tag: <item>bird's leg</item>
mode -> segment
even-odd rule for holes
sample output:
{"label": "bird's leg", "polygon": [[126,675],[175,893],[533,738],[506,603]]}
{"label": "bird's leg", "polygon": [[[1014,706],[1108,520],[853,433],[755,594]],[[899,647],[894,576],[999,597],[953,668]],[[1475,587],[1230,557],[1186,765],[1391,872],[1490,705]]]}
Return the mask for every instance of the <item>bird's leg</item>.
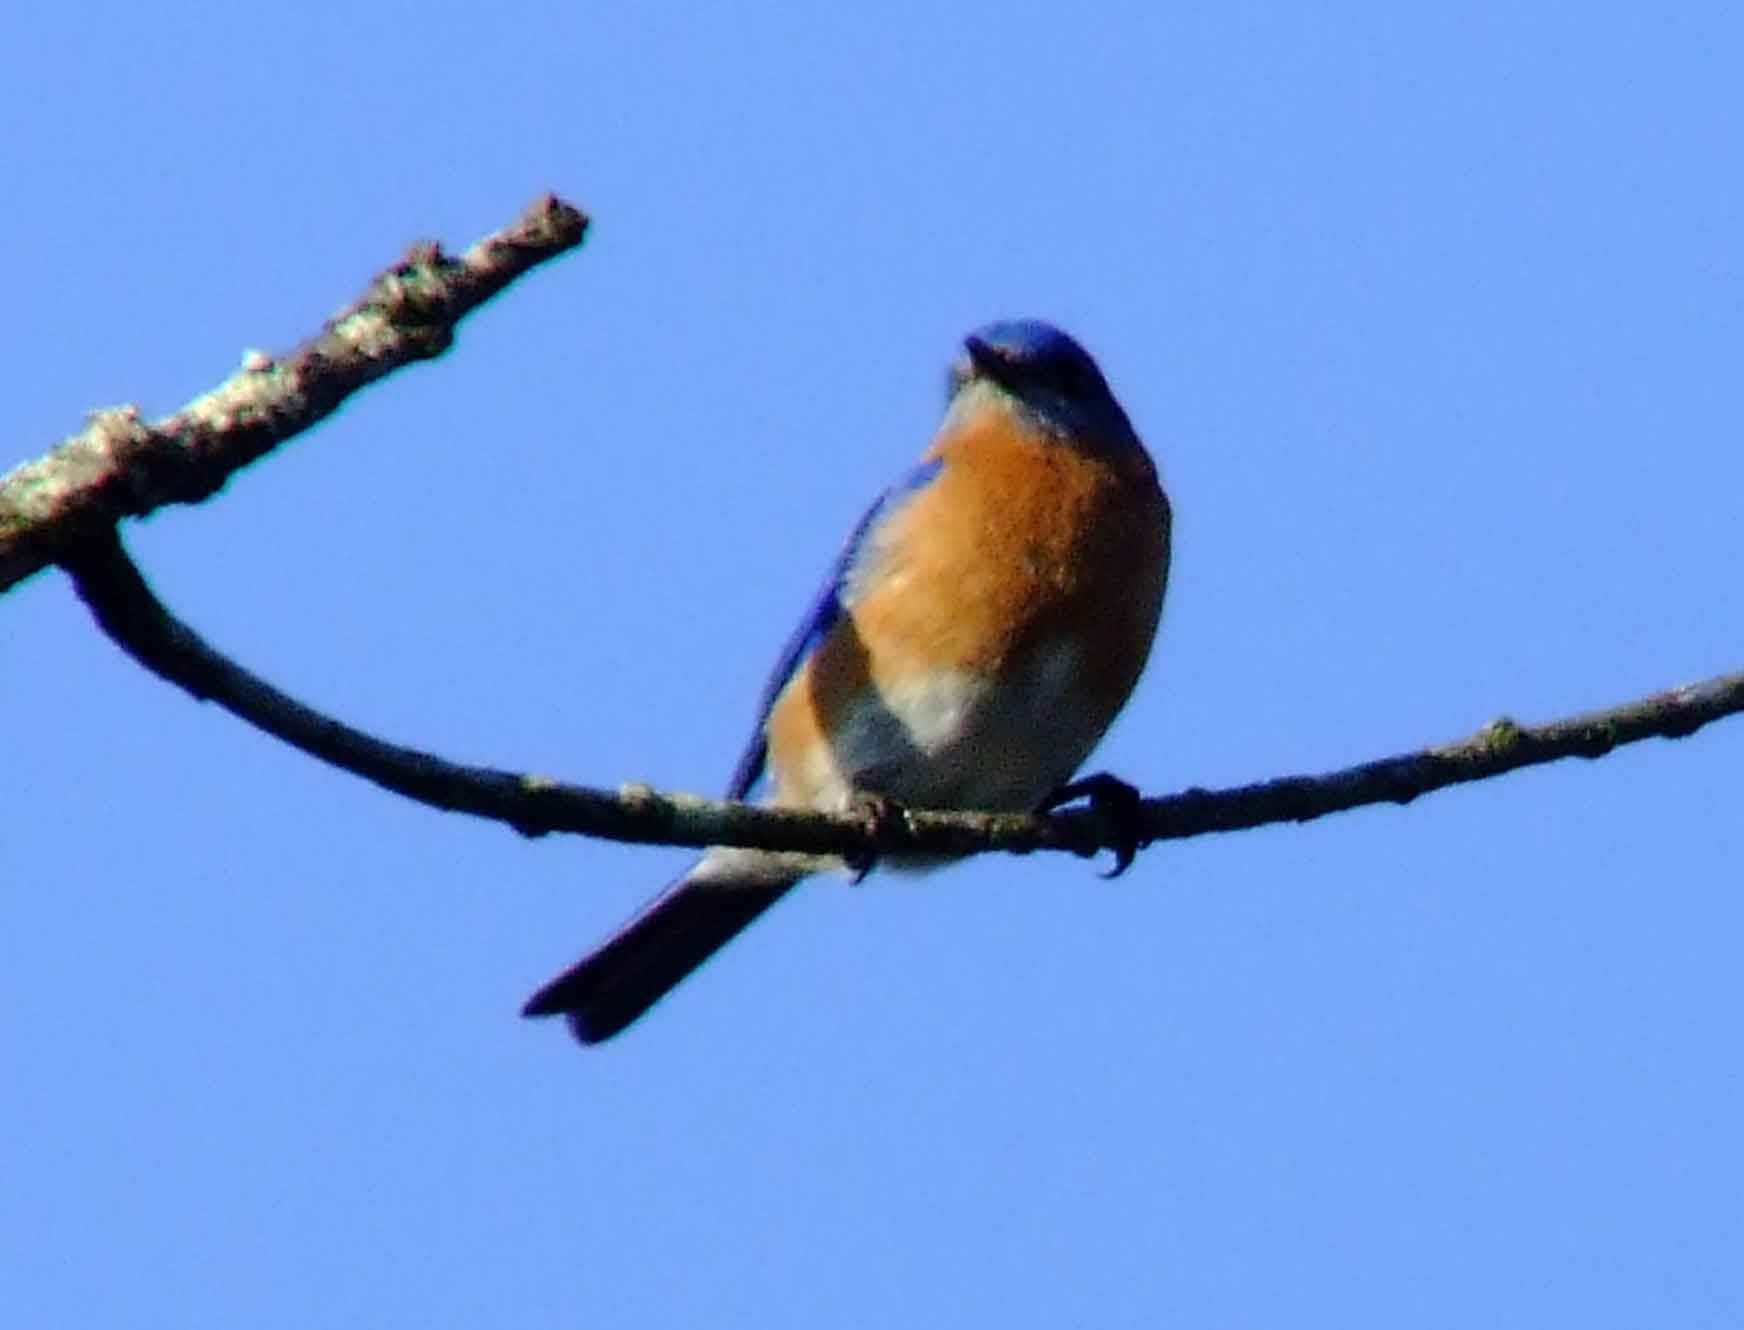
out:
{"label": "bird's leg", "polygon": [[1117,858],[1114,867],[1102,876],[1110,879],[1120,876],[1134,861],[1138,849],[1148,843],[1142,833],[1142,797],[1137,788],[1108,772],[1099,772],[1068,783],[1058,788],[1043,801],[1038,811],[1048,812],[1080,799],[1085,799],[1111,830],[1112,848]]}

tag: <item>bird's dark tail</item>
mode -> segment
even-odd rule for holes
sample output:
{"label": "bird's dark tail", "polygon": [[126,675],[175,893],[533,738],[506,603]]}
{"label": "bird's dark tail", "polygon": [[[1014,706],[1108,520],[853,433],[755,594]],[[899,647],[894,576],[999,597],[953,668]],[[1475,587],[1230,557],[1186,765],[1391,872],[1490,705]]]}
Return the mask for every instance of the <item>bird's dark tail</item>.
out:
{"label": "bird's dark tail", "polygon": [[705,857],[600,946],[535,992],[521,1010],[525,1017],[564,1014],[573,1033],[584,1044],[600,1043],[624,1029],[784,895],[802,875],[771,856],[742,851],[716,851]]}

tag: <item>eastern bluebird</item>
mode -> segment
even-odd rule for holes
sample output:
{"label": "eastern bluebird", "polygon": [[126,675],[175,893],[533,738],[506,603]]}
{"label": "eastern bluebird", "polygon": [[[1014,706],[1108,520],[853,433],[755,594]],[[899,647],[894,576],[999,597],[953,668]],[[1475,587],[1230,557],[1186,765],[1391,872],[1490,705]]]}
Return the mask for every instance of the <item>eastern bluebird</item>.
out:
{"label": "eastern bluebird", "polygon": [[[1160,615],[1169,561],[1171,515],[1155,467],[1092,358],[1068,335],[1041,321],[996,322],[969,335],[951,369],[946,417],[918,465],[879,498],[857,524],[763,691],[755,729],[725,794],[744,799],[768,772],[767,804],[842,811],[870,796],[922,808],[1028,811],[1043,806],[1087,757],[1127,698],[1146,661]],[[625,1028],[808,874],[841,861],[725,847],[712,849],[605,943],[532,995],[523,1015],[563,1014],[582,1043],[599,1043]]]}

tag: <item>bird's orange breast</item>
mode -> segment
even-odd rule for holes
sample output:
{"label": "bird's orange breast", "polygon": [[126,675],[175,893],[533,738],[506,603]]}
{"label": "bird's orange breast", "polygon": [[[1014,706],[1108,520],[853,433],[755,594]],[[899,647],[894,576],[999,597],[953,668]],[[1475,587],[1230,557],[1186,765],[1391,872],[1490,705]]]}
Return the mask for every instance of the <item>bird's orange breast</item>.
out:
{"label": "bird's orange breast", "polygon": [[[1069,660],[1072,676],[1057,701],[1079,713],[1070,717],[1034,717],[1035,734],[1052,736],[1063,723],[1083,732],[1083,744],[1058,780],[1069,774],[1123,704],[1145,664],[1159,617],[1168,564],[1170,515],[1149,458],[1135,448],[1100,456],[1021,429],[1003,412],[983,412],[964,427],[942,436],[928,454],[944,463],[938,476],[874,531],[841,620],[785,690],[769,717],[770,753],[782,785],[792,757],[829,744],[872,698],[898,699],[926,680],[947,677],[991,682],[1035,676],[1055,660]],[[1020,715],[999,721],[1006,729],[1026,723]]]}

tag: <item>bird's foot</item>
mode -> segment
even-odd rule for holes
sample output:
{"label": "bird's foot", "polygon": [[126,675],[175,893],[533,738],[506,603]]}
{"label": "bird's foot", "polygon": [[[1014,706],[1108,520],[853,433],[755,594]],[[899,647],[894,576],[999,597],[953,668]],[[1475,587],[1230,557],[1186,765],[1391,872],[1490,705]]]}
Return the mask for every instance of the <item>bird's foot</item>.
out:
{"label": "bird's foot", "polygon": [[[849,807],[849,813],[859,819],[870,837],[881,841],[892,828],[902,823],[905,814],[902,806],[889,796],[873,791],[860,790],[855,792]],[[877,865],[878,855],[874,850],[844,855],[844,862],[851,875],[851,885],[860,885]]]}
{"label": "bird's foot", "polygon": [[1138,850],[1149,842],[1142,834],[1142,797],[1137,788],[1108,772],[1100,772],[1062,785],[1045,799],[1038,811],[1049,812],[1080,799],[1086,799],[1094,812],[1103,819],[1111,834],[1111,847],[1116,857],[1114,867],[1102,876],[1109,879],[1120,876],[1132,865]]}

